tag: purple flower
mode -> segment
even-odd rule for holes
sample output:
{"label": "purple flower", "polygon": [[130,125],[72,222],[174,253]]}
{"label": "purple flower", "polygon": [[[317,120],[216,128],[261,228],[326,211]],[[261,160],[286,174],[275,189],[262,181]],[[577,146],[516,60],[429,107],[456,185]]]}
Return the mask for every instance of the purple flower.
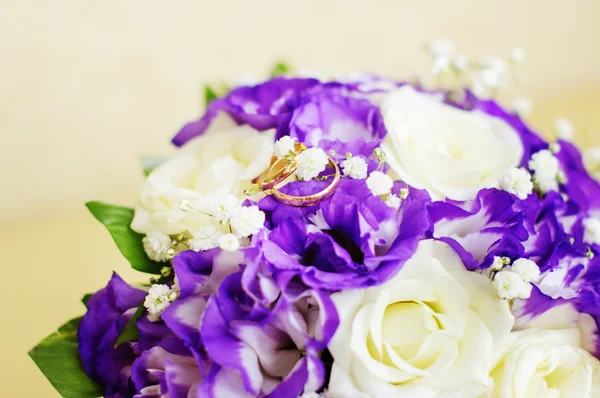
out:
{"label": "purple flower", "polygon": [[181,146],[191,139],[204,133],[213,123],[220,112],[228,114],[238,125],[247,124],[260,131],[277,127],[277,138],[289,135],[310,146],[318,146],[327,151],[332,150],[337,151],[336,160],[341,161],[347,152],[370,156],[386,133],[378,107],[371,103],[368,99],[397,86],[393,82],[371,76],[362,76],[360,80],[344,83],[333,82],[323,84],[314,79],[292,79],[278,78],[250,87],[240,87],[233,90],[225,97],[214,101],[209,105],[204,116],[197,121],[186,124],[173,139],[174,145]]}
{"label": "purple flower", "polygon": [[302,104],[295,109],[288,124],[280,126],[277,138],[287,134],[310,147],[319,147],[327,152],[335,151],[334,159],[339,162],[345,158],[346,152],[355,155],[362,155],[368,158],[372,157],[374,149],[378,147],[386,132],[379,108],[366,99],[341,95],[340,93],[325,91],[303,98]]}
{"label": "purple flower", "polygon": [[[268,196],[258,204],[266,213],[272,230],[267,240],[260,243],[262,252],[276,279],[280,273],[291,273],[298,276],[307,286],[329,290],[335,290],[376,285],[382,283],[394,275],[413,254],[419,241],[429,227],[429,219],[425,208],[429,201],[429,196],[422,191],[412,189],[398,210],[387,206],[382,199],[371,194],[364,180],[348,180],[342,181],[334,195],[317,206],[300,209],[280,204]],[[322,182],[300,183],[291,183],[284,188],[289,194],[302,196],[324,187]]]}
{"label": "purple flower", "polygon": [[560,162],[561,170],[565,173],[566,181],[564,185],[564,192],[567,194],[570,201],[577,205],[577,210],[584,213],[593,210],[600,210],[600,183],[590,176],[583,164],[580,152],[572,143],[560,140],[559,142],[561,149],[556,155]]}
{"label": "purple flower", "polygon": [[138,340],[122,343],[115,347],[115,343],[139,305],[143,302],[147,292],[130,286],[114,273],[107,287],[94,294],[88,304],[88,311],[80,323],[79,334],[79,349],[85,371],[95,380],[104,387],[106,396],[118,398],[141,397],[154,397],[158,387],[163,394],[169,393],[171,397],[187,397],[187,391],[196,388],[192,385],[201,381],[201,377],[191,383],[188,376],[192,374],[200,375],[200,370],[195,359],[183,340],[177,337],[168,326],[161,322],[157,323],[150,322],[145,315],[136,321],[139,332]]}
{"label": "purple flower", "polygon": [[[243,250],[246,259],[232,261],[229,253],[215,252],[211,254],[189,252],[186,256],[178,255],[174,264],[179,279],[193,281],[194,289],[182,286],[181,295],[163,314],[164,323],[183,340],[198,363],[204,364],[200,369],[201,381],[196,387],[203,392],[197,396],[216,397],[295,397],[304,393],[318,390],[325,383],[325,366],[319,358],[337,327],[337,314],[328,296],[319,290],[290,287],[296,282],[289,280],[286,290],[280,290],[270,276],[258,268],[261,262],[257,248]],[[153,377],[163,386],[160,371]]]}
{"label": "purple flower", "polygon": [[209,391],[218,391],[225,387],[218,384],[220,373],[236,370],[244,389],[252,396],[283,397],[296,397],[305,392],[319,391],[325,381],[325,367],[320,358],[338,323],[335,308],[327,295],[317,290],[305,290],[297,295],[284,291],[270,307],[264,307],[245,292],[242,283],[242,271],[228,276],[223,282],[218,296],[212,296],[209,300],[202,320],[201,338],[208,356],[216,366],[214,373],[206,382]]}
{"label": "purple flower", "polygon": [[564,222],[567,216],[568,207],[561,195],[555,192],[549,192],[541,201],[532,196],[525,201],[517,203],[519,207],[527,216],[527,221],[526,225],[530,235],[525,245],[525,255],[539,264],[542,271],[552,268],[556,265],[557,261],[554,253],[559,248],[561,243],[567,241],[568,237],[564,227]]}
{"label": "purple flower", "polygon": [[190,355],[180,355],[174,354],[166,350],[159,346],[156,346],[143,352],[139,358],[134,362],[132,369],[132,379],[138,392],[133,398],[158,398],[166,396],[173,398],[186,398],[192,396],[202,396],[197,392],[201,389],[199,386],[203,379],[203,376],[194,358]]}
{"label": "purple flower", "polygon": [[105,388],[106,396],[123,397],[131,397],[132,391],[129,380],[132,363],[138,355],[134,350],[131,343],[124,343],[115,348],[115,344],[120,334],[137,308],[144,300],[146,293],[142,290],[136,289],[130,286],[115,273],[106,287],[93,295],[88,304],[88,311],[81,321],[78,334],[80,356],[86,373]]}
{"label": "purple flower", "polygon": [[471,270],[488,267],[492,264],[494,256],[506,256],[514,259],[520,257],[524,252],[524,243],[529,236],[526,226],[526,209],[518,207],[519,200],[516,196],[496,189],[484,189],[479,192],[476,198],[470,201],[460,202],[450,200],[433,202],[429,208],[432,225],[430,233],[431,237],[448,243],[460,256],[466,267]]}
{"label": "purple flower", "polygon": [[204,116],[199,120],[186,124],[173,139],[173,143],[177,146],[181,146],[193,138],[203,134],[209,127],[219,112],[226,112],[238,125],[247,124],[260,131],[278,127],[280,123],[290,119],[291,112],[295,107],[301,92],[320,83],[314,79],[291,79],[277,78],[252,87],[240,87],[233,90],[225,97],[214,101],[210,103]]}
{"label": "purple flower", "polygon": [[[236,253],[229,253],[216,250],[205,252],[183,252],[174,259],[174,267],[180,281],[181,296],[166,309],[162,316],[165,323],[189,348],[196,363],[201,364],[198,378],[189,380],[201,381],[193,387],[203,392],[197,396],[215,397],[298,396],[305,390],[316,391],[323,385],[325,378],[325,366],[319,358],[337,327],[337,314],[328,296],[319,290],[291,287],[296,282],[289,280],[285,290],[280,290],[273,279],[259,268],[262,262],[258,248],[249,248]],[[154,383],[145,389],[150,393],[165,382],[161,377],[169,378],[155,364],[150,377]],[[182,367],[191,361],[184,357]],[[183,382],[185,389],[191,384]],[[142,379],[136,386],[144,384]]]}

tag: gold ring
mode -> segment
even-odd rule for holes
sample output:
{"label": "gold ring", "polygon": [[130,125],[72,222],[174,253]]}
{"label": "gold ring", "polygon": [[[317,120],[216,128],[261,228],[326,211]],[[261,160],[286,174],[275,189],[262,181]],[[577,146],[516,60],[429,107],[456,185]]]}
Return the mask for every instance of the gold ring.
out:
{"label": "gold ring", "polygon": [[300,143],[294,143],[294,152],[288,156],[277,159],[279,158],[272,156],[270,166],[258,176],[253,179],[251,183],[258,185],[259,189],[263,191],[267,191],[282,182],[294,173],[296,169],[297,160],[296,159],[298,155],[304,151],[306,147]]}
{"label": "gold ring", "polygon": [[280,202],[291,206],[298,207],[313,206],[328,198],[332,195],[339,184],[341,178],[340,171],[336,163],[332,158],[328,157],[328,166],[335,171],[333,180],[326,188],[314,194],[305,196],[294,196],[285,194],[277,190],[277,184],[275,184],[266,192],[271,194]]}

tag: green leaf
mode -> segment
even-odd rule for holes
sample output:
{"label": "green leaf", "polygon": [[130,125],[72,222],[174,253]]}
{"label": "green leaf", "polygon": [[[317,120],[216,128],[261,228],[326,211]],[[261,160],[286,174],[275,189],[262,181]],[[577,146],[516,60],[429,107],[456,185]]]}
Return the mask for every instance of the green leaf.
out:
{"label": "green leaf", "polygon": [[109,204],[95,201],[86,203],[86,206],[98,221],[105,225],[122,254],[130,263],[133,268],[139,271],[154,274],[160,274],[160,270],[164,264],[159,263],[149,259],[144,250],[142,241],[143,235],[133,231],[130,227],[134,214],[134,209]]}
{"label": "green leaf", "polygon": [[291,73],[292,69],[289,65],[284,62],[279,61],[272,68],[269,75],[272,78],[279,76],[285,75],[289,73]]}
{"label": "green leaf", "polygon": [[219,98],[226,96],[230,90],[230,86],[223,82],[217,84],[207,85],[204,88],[204,96],[205,108],[213,101]]}
{"label": "green leaf", "polygon": [[206,85],[204,89],[204,100],[205,106],[207,106],[213,101],[218,98],[219,98],[219,96],[214,88],[209,85]]}
{"label": "green leaf", "polygon": [[142,155],[140,159],[143,171],[145,176],[147,176],[156,168],[170,158],[168,156],[152,155]]}
{"label": "green leaf", "polygon": [[87,293],[82,297],[81,301],[86,307],[86,308],[88,307],[88,303],[91,298],[93,294],[94,293]]}
{"label": "green leaf", "polygon": [[137,320],[141,317],[145,310],[143,302],[136,310],[135,312],[128,322],[126,326],[119,336],[115,344],[115,348],[121,344],[125,342],[137,340],[140,334],[139,330],[136,324]]}
{"label": "green leaf", "polygon": [[103,396],[103,390],[84,372],[78,351],[77,332],[81,317],[71,320],[59,328],[58,331],[47,337],[30,351],[29,355],[61,396],[68,398],[93,398]]}

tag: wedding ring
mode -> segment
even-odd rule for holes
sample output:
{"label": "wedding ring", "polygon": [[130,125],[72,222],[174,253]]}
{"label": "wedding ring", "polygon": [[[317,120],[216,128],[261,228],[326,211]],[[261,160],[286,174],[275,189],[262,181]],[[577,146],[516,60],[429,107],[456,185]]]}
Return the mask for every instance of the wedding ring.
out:
{"label": "wedding ring", "polygon": [[281,192],[276,188],[297,171],[297,158],[306,148],[302,143],[295,143],[294,148],[294,152],[289,155],[280,158],[272,157],[270,166],[258,176],[253,179],[252,183],[258,186],[258,189],[273,197],[280,202],[292,206],[298,207],[311,206],[315,205],[331,196],[339,184],[341,178],[340,171],[335,161],[330,157],[328,157],[328,167],[334,170],[333,179],[327,187],[317,193],[305,196],[293,196]]}
{"label": "wedding ring", "polygon": [[294,143],[294,152],[292,156],[279,158],[272,156],[270,166],[258,176],[253,179],[251,183],[258,185],[258,188],[263,191],[267,191],[282,182],[294,173],[296,169],[297,160],[297,156],[307,148],[299,143]]}
{"label": "wedding ring", "polygon": [[334,170],[334,174],[333,179],[329,185],[317,193],[305,196],[295,196],[286,194],[279,191],[275,184],[269,191],[279,202],[296,207],[303,207],[315,205],[328,198],[332,195],[339,184],[341,178],[340,171],[335,161],[329,157],[328,167]]}

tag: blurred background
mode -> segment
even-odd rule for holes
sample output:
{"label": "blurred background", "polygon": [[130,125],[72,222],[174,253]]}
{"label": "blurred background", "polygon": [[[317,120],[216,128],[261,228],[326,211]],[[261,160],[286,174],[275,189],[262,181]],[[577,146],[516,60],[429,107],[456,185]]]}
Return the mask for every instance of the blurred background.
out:
{"label": "blurred background", "polygon": [[575,141],[586,148],[600,143],[600,0],[403,1],[399,0],[207,1],[112,0],[94,1],[68,0],[0,0],[0,251],[4,270],[0,293],[2,312],[0,335],[2,397],[53,397],[58,396],[25,353],[64,321],[85,311],[79,299],[84,293],[102,288],[114,269],[131,282],[146,280],[146,276],[131,271],[103,227],[88,214],[83,203],[93,199],[134,206],[142,178],[138,158],[142,153],[159,154],[171,152],[170,139],[184,122],[198,117],[202,109],[202,85],[207,82],[234,81],[244,73],[262,77],[276,60],[284,59],[294,66],[340,73],[366,70],[405,79],[430,65],[422,49],[425,42],[441,36],[452,39],[460,52],[475,56],[506,56],[516,46],[524,48],[528,55],[521,69],[528,77],[528,85],[513,92],[534,101],[529,123],[548,137],[553,137],[552,124],[555,117],[568,117],[575,126]]}

